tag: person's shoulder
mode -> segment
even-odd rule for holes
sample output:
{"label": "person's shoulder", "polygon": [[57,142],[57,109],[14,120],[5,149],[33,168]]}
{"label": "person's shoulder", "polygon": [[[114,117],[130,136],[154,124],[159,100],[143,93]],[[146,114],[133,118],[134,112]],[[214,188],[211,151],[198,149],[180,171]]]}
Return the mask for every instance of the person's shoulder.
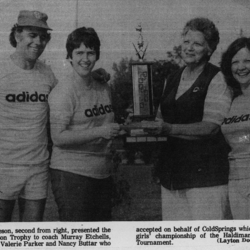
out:
{"label": "person's shoulder", "polygon": [[51,67],[47,64],[46,63],[46,62],[39,59],[36,61],[36,65],[37,69],[38,69],[45,72],[52,72]]}
{"label": "person's shoulder", "polygon": [[46,76],[50,77],[51,78],[55,78],[54,72],[52,71],[51,66],[42,61],[38,59],[36,62],[36,67],[39,71],[41,73]]}
{"label": "person's shoulder", "polygon": [[51,92],[50,96],[51,95],[69,95],[73,92],[74,92],[73,84],[73,80],[71,75],[66,75],[60,79],[57,84]]}
{"label": "person's shoulder", "polygon": [[227,85],[225,81],[225,80],[224,76],[221,71],[218,71],[216,75],[214,76],[213,81],[215,81],[220,84],[225,85]]}
{"label": "person's shoulder", "polygon": [[206,67],[209,67],[214,70],[219,71],[220,71],[220,67],[210,62],[207,62]]}
{"label": "person's shoulder", "polygon": [[220,67],[212,63],[208,62],[205,67],[205,71],[206,71],[208,75],[209,73],[213,75],[212,82],[216,82],[220,83],[224,85],[225,84],[224,77],[220,69]]}
{"label": "person's shoulder", "polygon": [[54,88],[57,83],[57,80],[55,76],[53,70],[52,72],[51,66],[46,64],[45,62],[38,59],[36,62],[35,66],[36,70],[38,70],[40,74],[42,74],[47,81],[48,81],[52,88]]}
{"label": "person's shoulder", "polygon": [[[232,91],[230,87],[227,84],[221,71],[219,71],[213,78],[209,86],[208,93],[213,96],[223,96],[229,100],[229,101],[232,100]],[[222,97],[221,100],[223,99]]]}

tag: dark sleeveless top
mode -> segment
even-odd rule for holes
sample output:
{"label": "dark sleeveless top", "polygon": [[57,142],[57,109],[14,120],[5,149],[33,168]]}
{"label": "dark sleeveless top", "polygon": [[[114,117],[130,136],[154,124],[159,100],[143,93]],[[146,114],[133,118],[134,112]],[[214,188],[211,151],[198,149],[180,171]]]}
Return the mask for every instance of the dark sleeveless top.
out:
{"label": "dark sleeveless top", "polygon": [[[179,189],[199,187],[206,187],[227,184],[228,180],[228,173],[229,169],[228,158],[229,146],[227,145],[221,131],[215,135],[196,140],[188,140],[176,138],[170,136],[165,144],[161,147],[159,176],[162,184],[165,188],[172,189]],[[209,63],[205,67],[203,71],[190,88],[175,101],[175,98],[184,68],[183,68],[169,76],[167,80],[167,85],[165,89],[160,103],[161,111],[164,121],[173,124],[186,124],[190,123],[201,122],[203,117],[204,104],[210,82],[219,71],[219,68]]]}

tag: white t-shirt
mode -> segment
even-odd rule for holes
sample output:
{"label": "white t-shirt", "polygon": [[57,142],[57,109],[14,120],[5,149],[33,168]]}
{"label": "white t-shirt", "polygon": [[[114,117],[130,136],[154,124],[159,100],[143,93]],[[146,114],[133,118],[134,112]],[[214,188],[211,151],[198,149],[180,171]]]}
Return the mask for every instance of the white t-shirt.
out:
{"label": "white t-shirt", "polygon": [[230,173],[229,177],[232,181],[232,179],[241,179],[250,178],[250,100],[249,96],[241,95],[234,99],[229,113],[222,123],[221,129],[224,136],[231,148],[231,152],[229,153],[230,165]]}
{"label": "white t-shirt", "polygon": [[[49,97],[50,113],[50,118],[52,126],[61,122],[64,124],[68,125],[68,130],[77,131],[81,131],[85,129],[89,129],[107,124],[113,122],[114,116],[111,104],[110,95],[110,90],[108,84],[101,84],[94,81],[90,88],[85,87],[84,85],[76,80],[72,74],[60,81],[51,93]],[[110,176],[111,172],[110,148],[112,141],[102,138],[98,138],[98,139],[79,145],[66,146],[68,148],[59,147],[54,145],[53,148],[51,163],[51,168],[67,171],[77,174],[100,179]]]}
{"label": "white t-shirt", "polygon": [[227,116],[224,120],[221,127],[224,135],[232,150],[229,155],[229,158],[234,159],[250,159],[250,97],[248,96],[241,95],[234,99],[231,108]]}
{"label": "white t-shirt", "polygon": [[56,79],[50,67],[38,60],[32,70],[24,70],[15,65],[9,57],[3,59],[0,63],[0,162],[11,164],[20,164],[25,165],[45,163],[48,159],[49,155],[47,149],[47,126],[48,104],[47,99],[50,92],[56,84]]}

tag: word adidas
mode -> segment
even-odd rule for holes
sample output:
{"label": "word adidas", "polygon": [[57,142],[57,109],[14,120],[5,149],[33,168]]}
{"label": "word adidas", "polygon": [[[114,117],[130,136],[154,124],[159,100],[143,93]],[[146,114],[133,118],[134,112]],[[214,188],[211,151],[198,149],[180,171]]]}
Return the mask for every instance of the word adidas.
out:
{"label": "word adidas", "polygon": [[6,95],[5,99],[9,102],[47,102],[48,98],[48,94],[38,94],[37,91],[35,93],[31,94],[28,92],[23,92],[19,94],[10,94]]}
{"label": "word adidas", "polygon": [[248,121],[250,116],[250,114],[245,114],[247,115],[242,115],[238,117],[239,116],[234,116],[229,118],[225,118],[222,124],[228,124],[241,122]]}
{"label": "word adidas", "polygon": [[103,115],[107,113],[111,113],[113,111],[112,106],[113,105],[107,105],[103,106],[101,103],[100,107],[97,107],[97,105],[94,105],[94,108],[90,109],[86,109],[85,111],[85,115],[88,117],[99,116],[99,115]]}

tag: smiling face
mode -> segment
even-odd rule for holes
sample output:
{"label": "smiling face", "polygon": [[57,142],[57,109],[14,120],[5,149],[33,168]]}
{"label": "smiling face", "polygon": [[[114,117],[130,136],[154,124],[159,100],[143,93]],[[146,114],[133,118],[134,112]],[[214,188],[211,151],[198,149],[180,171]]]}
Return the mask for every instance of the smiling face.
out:
{"label": "smiling face", "polygon": [[249,86],[250,82],[250,52],[247,48],[243,48],[239,50],[232,59],[231,64],[231,68],[233,77],[240,83],[241,87],[241,88],[245,88]]}
{"label": "smiling face", "polygon": [[80,47],[73,50],[71,62],[74,69],[80,77],[85,78],[89,76],[90,76],[92,70],[97,60],[96,58],[96,54],[95,50],[87,47],[82,43],[81,43]]}
{"label": "smiling face", "polygon": [[211,55],[211,50],[210,50],[208,45],[202,32],[198,31],[189,30],[183,37],[182,48],[182,57],[186,64],[189,65],[197,65],[197,66],[207,61],[207,57]]}
{"label": "smiling face", "polygon": [[18,33],[18,31],[15,35],[16,40],[17,44],[16,48],[17,50],[22,56],[25,60],[30,61],[36,61],[40,56],[43,52],[47,44],[48,40],[48,35],[46,30],[44,29],[33,27],[25,27],[22,32]]}

